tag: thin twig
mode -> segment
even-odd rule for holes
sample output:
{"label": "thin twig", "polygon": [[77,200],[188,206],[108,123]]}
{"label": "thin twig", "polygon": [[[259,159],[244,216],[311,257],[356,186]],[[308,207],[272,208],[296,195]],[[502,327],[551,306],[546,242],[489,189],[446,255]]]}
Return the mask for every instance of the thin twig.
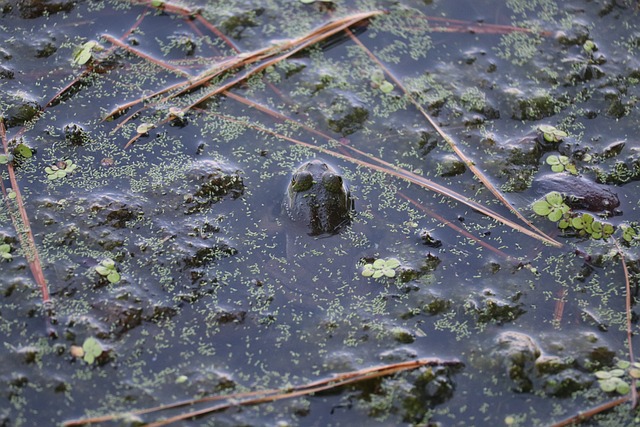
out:
{"label": "thin twig", "polygon": [[[29,219],[25,208],[24,203],[15,174],[14,166],[10,161],[7,165],[9,177],[17,206],[20,216],[19,220],[12,215],[13,222],[24,253],[35,281],[40,287],[43,303],[50,303],[50,297],[48,287],[42,268],[34,237],[30,225]],[[3,122],[0,117],[0,135],[5,155],[9,155],[9,150],[5,127]],[[8,194],[3,184],[3,190],[5,202],[10,212]]]}
{"label": "thin twig", "polygon": [[622,404],[630,400],[630,396],[627,395],[619,398],[612,401],[607,402],[596,407],[585,411],[582,411],[575,415],[553,424],[549,427],[564,427],[572,425],[576,425],[584,421],[588,420],[594,416],[600,413],[604,412]]}
{"label": "thin twig", "polygon": [[[617,239],[613,238],[612,239],[618,251],[620,258],[624,274],[626,291],[625,302],[626,313],[627,343],[630,363],[632,364],[636,362],[634,355],[632,339],[633,334],[632,329],[631,293],[631,289],[628,269],[624,254],[618,243]],[[638,395],[636,387],[637,378],[633,377],[631,387],[631,408],[636,408],[638,401]]]}
{"label": "thin twig", "polygon": [[[279,389],[239,393],[229,395],[215,396],[189,400],[142,410],[128,412],[133,415],[140,415],[215,401],[225,400],[225,402],[214,406],[192,411],[145,425],[149,427],[158,427],[195,417],[204,415],[239,406],[246,406],[292,398],[316,393],[327,390],[334,389],[348,385],[425,366],[446,366],[459,367],[463,364],[457,360],[444,360],[436,358],[425,358],[417,360],[367,368],[360,370],[337,374],[332,377],[312,382],[298,386]],[[115,414],[99,417],[95,417],[68,421],[62,424],[66,427],[79,426],[95,423],[110,421],[120,418],[122,414]]]}

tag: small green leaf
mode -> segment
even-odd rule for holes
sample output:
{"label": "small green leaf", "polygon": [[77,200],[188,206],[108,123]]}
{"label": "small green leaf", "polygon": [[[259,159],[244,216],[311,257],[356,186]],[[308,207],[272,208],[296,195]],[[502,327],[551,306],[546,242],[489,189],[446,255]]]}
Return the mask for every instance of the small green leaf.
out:
{"label": "small green leaf", "polygon": [[387,81],[385,81],[379,86],[380,91],[386,94],[387,94],[393,91],[394,89],[394,85]]}
{"label": "small green leaf", "polygon": [[610,379],[608,380],[603,380],[599,381],[599,384],[602,390],[606,392],[612,392],[616,389],[617,385],[616,382],[610,380]]}
{"label": "small green leaf", "polygon": [[555,165],[554,164],[551,168],[552,171],[555,172],[560,173],[558,172],[563,172],[565,168],[563,165],[559,164]]}
{"label": "small green leaf", "polygon": [[396,274],[395,270],[390,268],[386,268],[382,270],[383,274],[387,277],[394,278]]}
{"label": "small green leaf", "polygon": [[375,270],[372,277],[376,279],[382,277],[383,275],[383,270],[378,270],[380,269],[376,270]]}
{"label": "small green leaf", "polygon": [[103,266],[109,269],[114,269],[115,267],[115,261],[113,261],[113,260],[109,258],[104,260],[101,263]]}
{"label": "small green leaf", "polygon": [[546,216],[551,212],[551,207],[549,203],[545,200],[537,200],[532,206],[533,211],[537,214],[539,215]]}
{"label": "small green leaf", "polygon": [[15,153],[27,159],[32,157],[33,155],[33,151],[28,146],[23,143],[19,143],[14,150]]}
{"label": "small green leaf", "polygon": [[371,82],[379,86],[380,85],[385,81],[384,76],[384,72],[380,69],[375,69],[371,74]]}
{"label": "small green leaf", "polygon": [[603,225],[603,235],[608,236],[609,236],[614,233],[615,229],[613,225],[607,223]]}
{"label": "small green leaf", "polygon": [[84,356],[83,358],[87,363],[92,364],[96,357],[101,356],[103,349],[99,341],[92,337],[88,337],[83,344],[82,347],[84,351]]}
{"label": "small green leaf", "polygon": [[101,265],[99,265],[95,267],[96,272],[102,276],[107,276],[113,271]]}
{"label": "small green leaf", "polygon": [[107,280],[111,283],[115,283],[114,284],[120,281],[121,277],[119,273],[115,271],[111,271],[107,276]]}
{"label": "small green leaf", "polygon": [[584,224],[581,217],[576,217],[571,220],[571,224],[575,229],[579,230],[584,228]]}
{"label": "small green leaf", "polygon": [[548,219],[554,222],[558,221],[562,218],[563,214],[562,210],[560,209],[555,209],[551,211],[547,216]]}
{"label": "small green leaf", "polygon": [[559,160],[558,156],[554,155],[549,155],[551,156],[547,157],[546,162],[547,164],[551,165],[551,166],[560,164],[560,160]]}
{"label": "small green leaf", "polygon": [[626,372],[622,369],[614,369],[609,371],[609,373],[614,377],[622,377],[625,373]]}
{"label": "small green leaf", "polygon": [[83,65],[85,64],[91,59],[92,53],[90,49],[82,49],[74,59],[74,63],[78,65]]}
{"label": "small green leaf", "polygon": [[362,274],[363,276],[367,277],[371,277],[374,273],[375,271],[372,264],[366,264],[363,269]]}
{"label": "small green leaf", "polygon": [[385,267],[389,268],[394,269],[401,265],[400,261],[394,258],[391,258],[385,261]]}
{"label": "small green leaf", "polygon": [[552,206],[558,206],[562,204],[563,204],[563,198],[561,194],[561,193],[553,191],[547,194],[546,197],[547,202]]}
{"label": "small green leaf", "polygon": [[608,379],[612,377],[612,376],[609,371],[597,371],[593,374],[599,379]]}
{"label": "small green leaf", "polygon": [[11,248],[9,244],[1,244],[0,247],[0,253],[9,253]]}
{"label": "small green leaf", "polygon": [[629,374],[632,378],[636,378],[636,379],[640,378],[640,369],[636,368],[632,368],[629,370]]}
{"label": "small green leaf", "polygon": [[373,266],[374,269],[381,269],[385,267],[385,260],[383,259],[376,259],[378,260],[374,261]]}
{"label": "small green leaf", "polygon": [[616,392],[622,395],[629,393],[630,389],[630,387],[628,383],[624,382],[619,382],[621,383],[618,383],[616,388]]}

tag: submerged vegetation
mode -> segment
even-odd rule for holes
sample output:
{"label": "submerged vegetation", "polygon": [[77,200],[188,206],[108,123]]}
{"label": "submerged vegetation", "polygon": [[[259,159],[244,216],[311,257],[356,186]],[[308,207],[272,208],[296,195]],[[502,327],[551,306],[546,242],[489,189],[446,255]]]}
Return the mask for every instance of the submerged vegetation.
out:
{"label": "submerged vegetation", "polygon": [[[637,147],[639,81],[636,5],[546,1],[452,2],[238,2],[108,0],[91,2],[8,1],[0,7],[6,44],[0,49],[1,187],[4,201],[0,210],[0,325],[5,341],[0,379],[0,423],[19,426],[54,422],[71,426],[112,421],[165,426],[187,420],[192,424],[337,425],[554,425],[587,420],[604,425],[630,425],[636,417],[636,289],[640,277],[638,199],[640,168]],[[287,186],[296,167],[319,155],[337,165],[348,184],[356,209],[329,230],[313,232],[291,220],[284,207]],[[491,6],[491,18],[476,13]],[[309,211],[328,207],[308,202]]]}

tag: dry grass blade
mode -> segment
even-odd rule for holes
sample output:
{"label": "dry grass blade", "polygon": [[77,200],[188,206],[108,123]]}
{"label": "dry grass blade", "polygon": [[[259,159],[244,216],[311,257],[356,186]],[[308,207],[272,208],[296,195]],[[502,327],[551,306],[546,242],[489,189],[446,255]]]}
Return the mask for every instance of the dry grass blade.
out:
{"label": "dry grass blade", "polygon": [[[39,286],[42,294],[42,299],[45,304],[50,301],[50,297],[48,287],[42,268],[27,213],[25,209],[23,200],[14,171],[13,165],[9,162],[7,166],[9,177],[17,206],[19,214],[19,218],[15,217],[9,205],[9,200],[7,192],[3,185],[2,190],[3,190],[5,202],[11,215],[22,249],[27,260],[34,279]],[[9,150],[5,127],[3,122],[0,117],[0,135],[4,149],[4,153],[8,156]]]}
{"label": "dry grass blade", "polygon": [[[145,100],[173,90],[180,89],[158,102],[163,103],[174,97],[190,91],[203,85],[219,75],[262,61],[260,65],[250,69],[213,90],[183,109],[184,113],[210,98],[227,90],[252,76],[310,46],[326,39],[350,27],[368,19],[386,13],[382,11],[371,11],[351,15],[330,22],[296,39],[287,41],[276,45],[263,48],[247,53],[243,53],[216,64],[208,70],[189,80],[161,90],[144,98],[139,98],[117,108],[108,114],[106,119],[116,116],[126,109],[131,107]],[[128,142],[127,147],[141,136],[137,135]],[[107,40],[114,41],[114,37],[103,35]],[[122,48],[121,43],[116,44]]]}
{"label": "dry grass blade", "polygon": [[[385,376],[404,371],[411,370],[424,366],[447,366],[458,367],[462,365],[458,360],[443,360],[435,358],[425,358],[417,360],[373,367],[355,371],[337,374],[332,377],[293,387],[244,393],[239,393],[223,396],[213,396],[199,399],[195,399],[131,412],[132,415],[140,415],[215,401],[226,400],[226,402],[210,407],[177,415],[154,423],[144,424],[148,427],[158,427],[223,410],[233,407],[253,405],[261,403],[270,402],[307,395]],[[95,423],[111,421],[120,418],[122,414],[111,415],[70,421],[63,423],[65,427],[80,426]]]}
{"label": "dry grass blade", "polygon": [[[625,280],[625,288],[626,292],[625,299],[626,319],[627,339],[627,346],[630,362],[633,364],[635,360],[632,341],[633,332],[632,323],[632,307],[631,309],[632,301],[631,288],[628,268],[623,251],[622,250],[616,239],[612,239],[617,249],[621,261],[621,265],[623,269]],[[636,386],[637,379],[633,376],[631,387],[631,407],[636,408],[638,401],[638,394]]]}

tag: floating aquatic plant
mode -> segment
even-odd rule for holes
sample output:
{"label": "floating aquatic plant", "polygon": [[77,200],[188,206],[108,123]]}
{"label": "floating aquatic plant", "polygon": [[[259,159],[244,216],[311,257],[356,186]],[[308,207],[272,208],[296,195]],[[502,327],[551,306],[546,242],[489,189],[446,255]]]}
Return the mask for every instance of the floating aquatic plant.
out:
{"label": "floating aquatic plant", "polygon": [[89,62],[92,58],[94,53],[102,50],[103,48],[98,42],[94,41],[88,41],[74,51],[72,61],[73,65],[83,65]]}
{"label": "floating aquatic plant", "polygon": [[599,221],[597,221],[593,215],[586,213],[574,213],[564,202],[563,196],[558,192],[550,192],[543,198],[535,202],[532,207],[535,213],[542,216],[546,216],[550,220],[558,223],[558,227],[563,230],[571,227],[581,236],[587,235],[594,239],[605,239],[612,235],[615,231],[615,227],[611,224]]}
{"label": "floating aquatic plant", "polygon": [[10,260],[14,257],[10,254],[11,248],[9,244],[1,244],[0,247],[0,258],[1,258],[5,260]]}
{"label": "floating aquatic plant", "polygon": [[95,267],[96,272],[100,275],[104,277],[111,283],[116,283],[120,281],[121,277],[116,269],[115,262],[111,259],[104,259],[99,265]]}
{"label": "floating aquatic plant", "polygon": [[597,377],[601,389],[606,392],[616,392],[622,395],[629,393],[631,389],[629,382],[622,378],[626,376],[637,379],[640,378],[640,362],[634,362],[633,364],[627,361],[619,361],[614,369],[597,371],[593,374]]}
{"label": "floating aquatic plant", "polygon": [[569,135],[565,132],[560,130],[553,126],[547,125],[539,125],[538,130],[542,132],[544,139],[548,142],[554,143],[556,142],[560,142]]}
{"label": "floating aquatic plant", "polygon": [[82,347],[83,353],[83,360],[89,364],[92,364],[95,360],[98,357],[102,354],[104,350],[102,346],[98,340],[92,337],[88,337],[84,342]]}
{"label": "floating aquatic plant", "polygon": [[53,165],[45,168],[45,171],[49,180],[54,180],[66,177],[70,173],[77,169],[77,165],[71,160],[67,160],[63,161],[60,161]]}
{"label": "floating aquatic plant", "polygon": [[13,161],[14,157],[12,154],[0,154],[0,165],[5,164],[7,164]]}
{"label": "floating aquatic plant", "polygon": [[378,89],[382,92],[386,94],[392,92],[394,89],[394,85],[385,79],[384,73],[381,69],[376,69],[371,75],[371,86]]}
{"label": "floating aquatic plant", "polygon": [[550,165],[553,172],[562,172],[566,170],[572,174],[577,175],[577,170],[575,164],[571,163],[569,158],[567,156],[559,155],[552,155],[546,158],[546,163]]}
{"label": "floating aquatic plant", "polygon": [[569,206],[565,204],[563,196],[558,192],[553,191],[545,195],[545,197],[535,202],[532,207],[535,213],[542,216],[546,216],[550,220],[554,222],[559,221],[565,213],[569,212],[570,210]]}
{"label": "floating aquatic plant", "polygon": [[634,227],[624,224],[626,225],[621,225],[620,227],[622,231],[622,236],[625,241],[629,243],[630,243],[637,239],[637,233]]}
{"label": "floating aquatic plant", "polygon": [[372,263],[368,263],[364,265],[362,272],[362,276],[368,277],[379,278],[383,276],[390,277],[390,278],[395,277],[396,273],[395,269],[400,265],[400,261],[394,258],[387,259],[378,259]]}
{"label": "floating aquatic plant", "polygon": [[19,143],[14,149],[14,154],[18,156],[22,157],[26,159],[30,158],[33,156],[33,152],[31,148],[24,143]]}

